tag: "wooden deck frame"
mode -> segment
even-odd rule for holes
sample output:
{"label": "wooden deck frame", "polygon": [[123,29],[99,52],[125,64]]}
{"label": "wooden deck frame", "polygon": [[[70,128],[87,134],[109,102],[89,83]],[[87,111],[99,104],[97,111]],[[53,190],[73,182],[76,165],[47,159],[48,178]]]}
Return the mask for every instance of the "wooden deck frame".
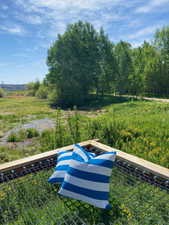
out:
{"label": "wooden deck frame", "polygon": [[119,150],[108,146],[101,143],[97,142],[94,140],[92,141],[91,142],[92,146],[93,146],[104,151],[110,152],[112,151],[116,151],[117,153],[117,158],[118,158],[123,161],[125,161],[137,168],[143,170],[143,171],[152,173],[154,176],[158,176],[169,180],[169,169],[166,168],[151,162],[138,157],[132,155]]}
{"label": "wooden deck frame", "polygon": [[[98,140],[90,140],[82,142],[81,141],[80,145],[86,147],[93,147],[101,150],[102,151],[108,152],[115,151],[117,152],[117,159],[127,162],[135,167],[140,169],[144,171],[152,173],[154,176],[158,176],[166,179],[169,180],[169,169],[166,168],[150,162],[148,161],[132,155],[121,151],[98,142]],[[3,173],[8,171],[13,170],[44,160],[50,159],[50,158],[55,156],[59,150],[71,150],[73,149],[73,145],[69,145],[55,150],[46,152],[36,155],[25,158],[0,165],[0,173]]]}

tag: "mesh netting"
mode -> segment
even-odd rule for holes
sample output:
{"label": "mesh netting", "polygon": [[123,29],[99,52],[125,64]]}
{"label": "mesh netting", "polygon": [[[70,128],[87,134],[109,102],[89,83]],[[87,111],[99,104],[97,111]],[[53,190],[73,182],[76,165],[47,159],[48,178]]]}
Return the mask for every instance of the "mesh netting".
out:
{"label": "mesh netting", "polygon": [[58,186],[48,184],[47,180],[52,171],[45,170],[1,184],[0,189],[0,224],[13,225],[33,225],[37,224],[44,225],[68,225],[73,224],[77,225],[84,224],[88,225],[103,224],[114,224],[118,225],[122,224],[137,225],[147,225],[152,224],[156,225],[169,224],[169,196],[167,192],[161,189],[139,179],[131,174],[127,173],[116,167],[114,167],[112,173],[110,189],[110,201],[112,206],[112,210],[102,210],[91,206],[80,201],[73,200],[64,198],[57,195]]}

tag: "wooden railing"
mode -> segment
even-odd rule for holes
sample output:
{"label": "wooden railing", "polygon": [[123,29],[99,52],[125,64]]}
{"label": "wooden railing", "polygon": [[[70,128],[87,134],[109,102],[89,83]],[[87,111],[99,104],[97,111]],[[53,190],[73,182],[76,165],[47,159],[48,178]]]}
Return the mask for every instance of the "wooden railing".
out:
{"label": "wooden railing", "polygon": [[[150,181],[153,185],[154,184],[167,187],[167,190],[169,190],[169,169],[155,164],[140,158],[113,148],[98,142],[98,140],[90,140],[79,143],[80,145],[89,149],[92,149],[97,152],[106,152],[117,151],[117,167],[124,170],[126,172],[137,176],[146,181]],[[38,171],[44,168],[50,168],[54,166],[58,150],[72,150],[74,145],[70,145],[65,147],[59,148],[52,151],[45,152],[37,155],[10,162],[0,165],[0,175],[1,183],[10,179],[13,179],[25,175],[34,171]]]}

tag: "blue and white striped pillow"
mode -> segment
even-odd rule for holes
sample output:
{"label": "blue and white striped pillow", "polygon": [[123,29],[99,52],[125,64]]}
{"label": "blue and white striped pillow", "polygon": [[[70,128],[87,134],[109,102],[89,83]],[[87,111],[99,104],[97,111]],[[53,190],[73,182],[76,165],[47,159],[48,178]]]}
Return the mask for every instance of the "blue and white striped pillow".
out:
{"label": "blue and white striped pillow", "polygon": [[67,171],[69,164],[69,163],[72,158],[72,151],[68,150],[67,151],[61,150],[58,153],[57,162],[57,166],[56,164],[55,170],[51,176],[48,180],[49,183],[62,183],[64,179],[66,171]]}
{"label": "blue and white striped pillow", "polygon": [[111,175],[113,164],[115,160],[116,152],[104,153],[98,156],[89,159],[85,162],[77,157],[78,153],[81,154],[81,150],[79,148],[77,152],[72,154],[72,159],[70,162],[69,167],[65,176],[64,180],[58,193],[64,196],[83,201],[100,208],[105,208],[105,209],[110,207],[108,200],[109,196],[109,179]]}
{"label": "blue and white striped pillow", "polygon": [[[57,164],[54,172],[48,180],[49,183],[62,183],[64,179],[66,173],[69,166],[70,161],[72,158],[72,153],[74,150],[74,157],[76,157],[81,161],[89,161],[87,160],[91,158],[96,155],[94,153],[86,152],[79,144],[75,144],[77,145],[74,145],[73,151],[67,150],[68,151],[62,150],[61,149],[58,153]],[[77,154],[76,155],[76,150],[77,152]],[[78,151],[79,150],[80,148],[80,151]]]}

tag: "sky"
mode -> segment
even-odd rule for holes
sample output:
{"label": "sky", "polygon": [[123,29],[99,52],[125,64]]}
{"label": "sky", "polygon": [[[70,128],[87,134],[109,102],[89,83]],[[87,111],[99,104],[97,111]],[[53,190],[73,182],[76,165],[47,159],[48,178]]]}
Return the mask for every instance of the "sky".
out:
{"label": "sky", "polygon": [[49,48],[57,38],[57,34],[63,34],[66,28],[67,24],[76,22],[80,20],[92,23],[98,31],[102,26],[112,42],[116,43],[121,40],[127,41],[131,43],[133,47],[139,46],[145,41],[143,40],[151,41],[156,30],[164,26],[169,25],[169,0],[0,0],[0,83],[3,82],[7,84],[22,84],[37,80],[35,79],[43,80],[48,71],[46,64],[47,52]]}

